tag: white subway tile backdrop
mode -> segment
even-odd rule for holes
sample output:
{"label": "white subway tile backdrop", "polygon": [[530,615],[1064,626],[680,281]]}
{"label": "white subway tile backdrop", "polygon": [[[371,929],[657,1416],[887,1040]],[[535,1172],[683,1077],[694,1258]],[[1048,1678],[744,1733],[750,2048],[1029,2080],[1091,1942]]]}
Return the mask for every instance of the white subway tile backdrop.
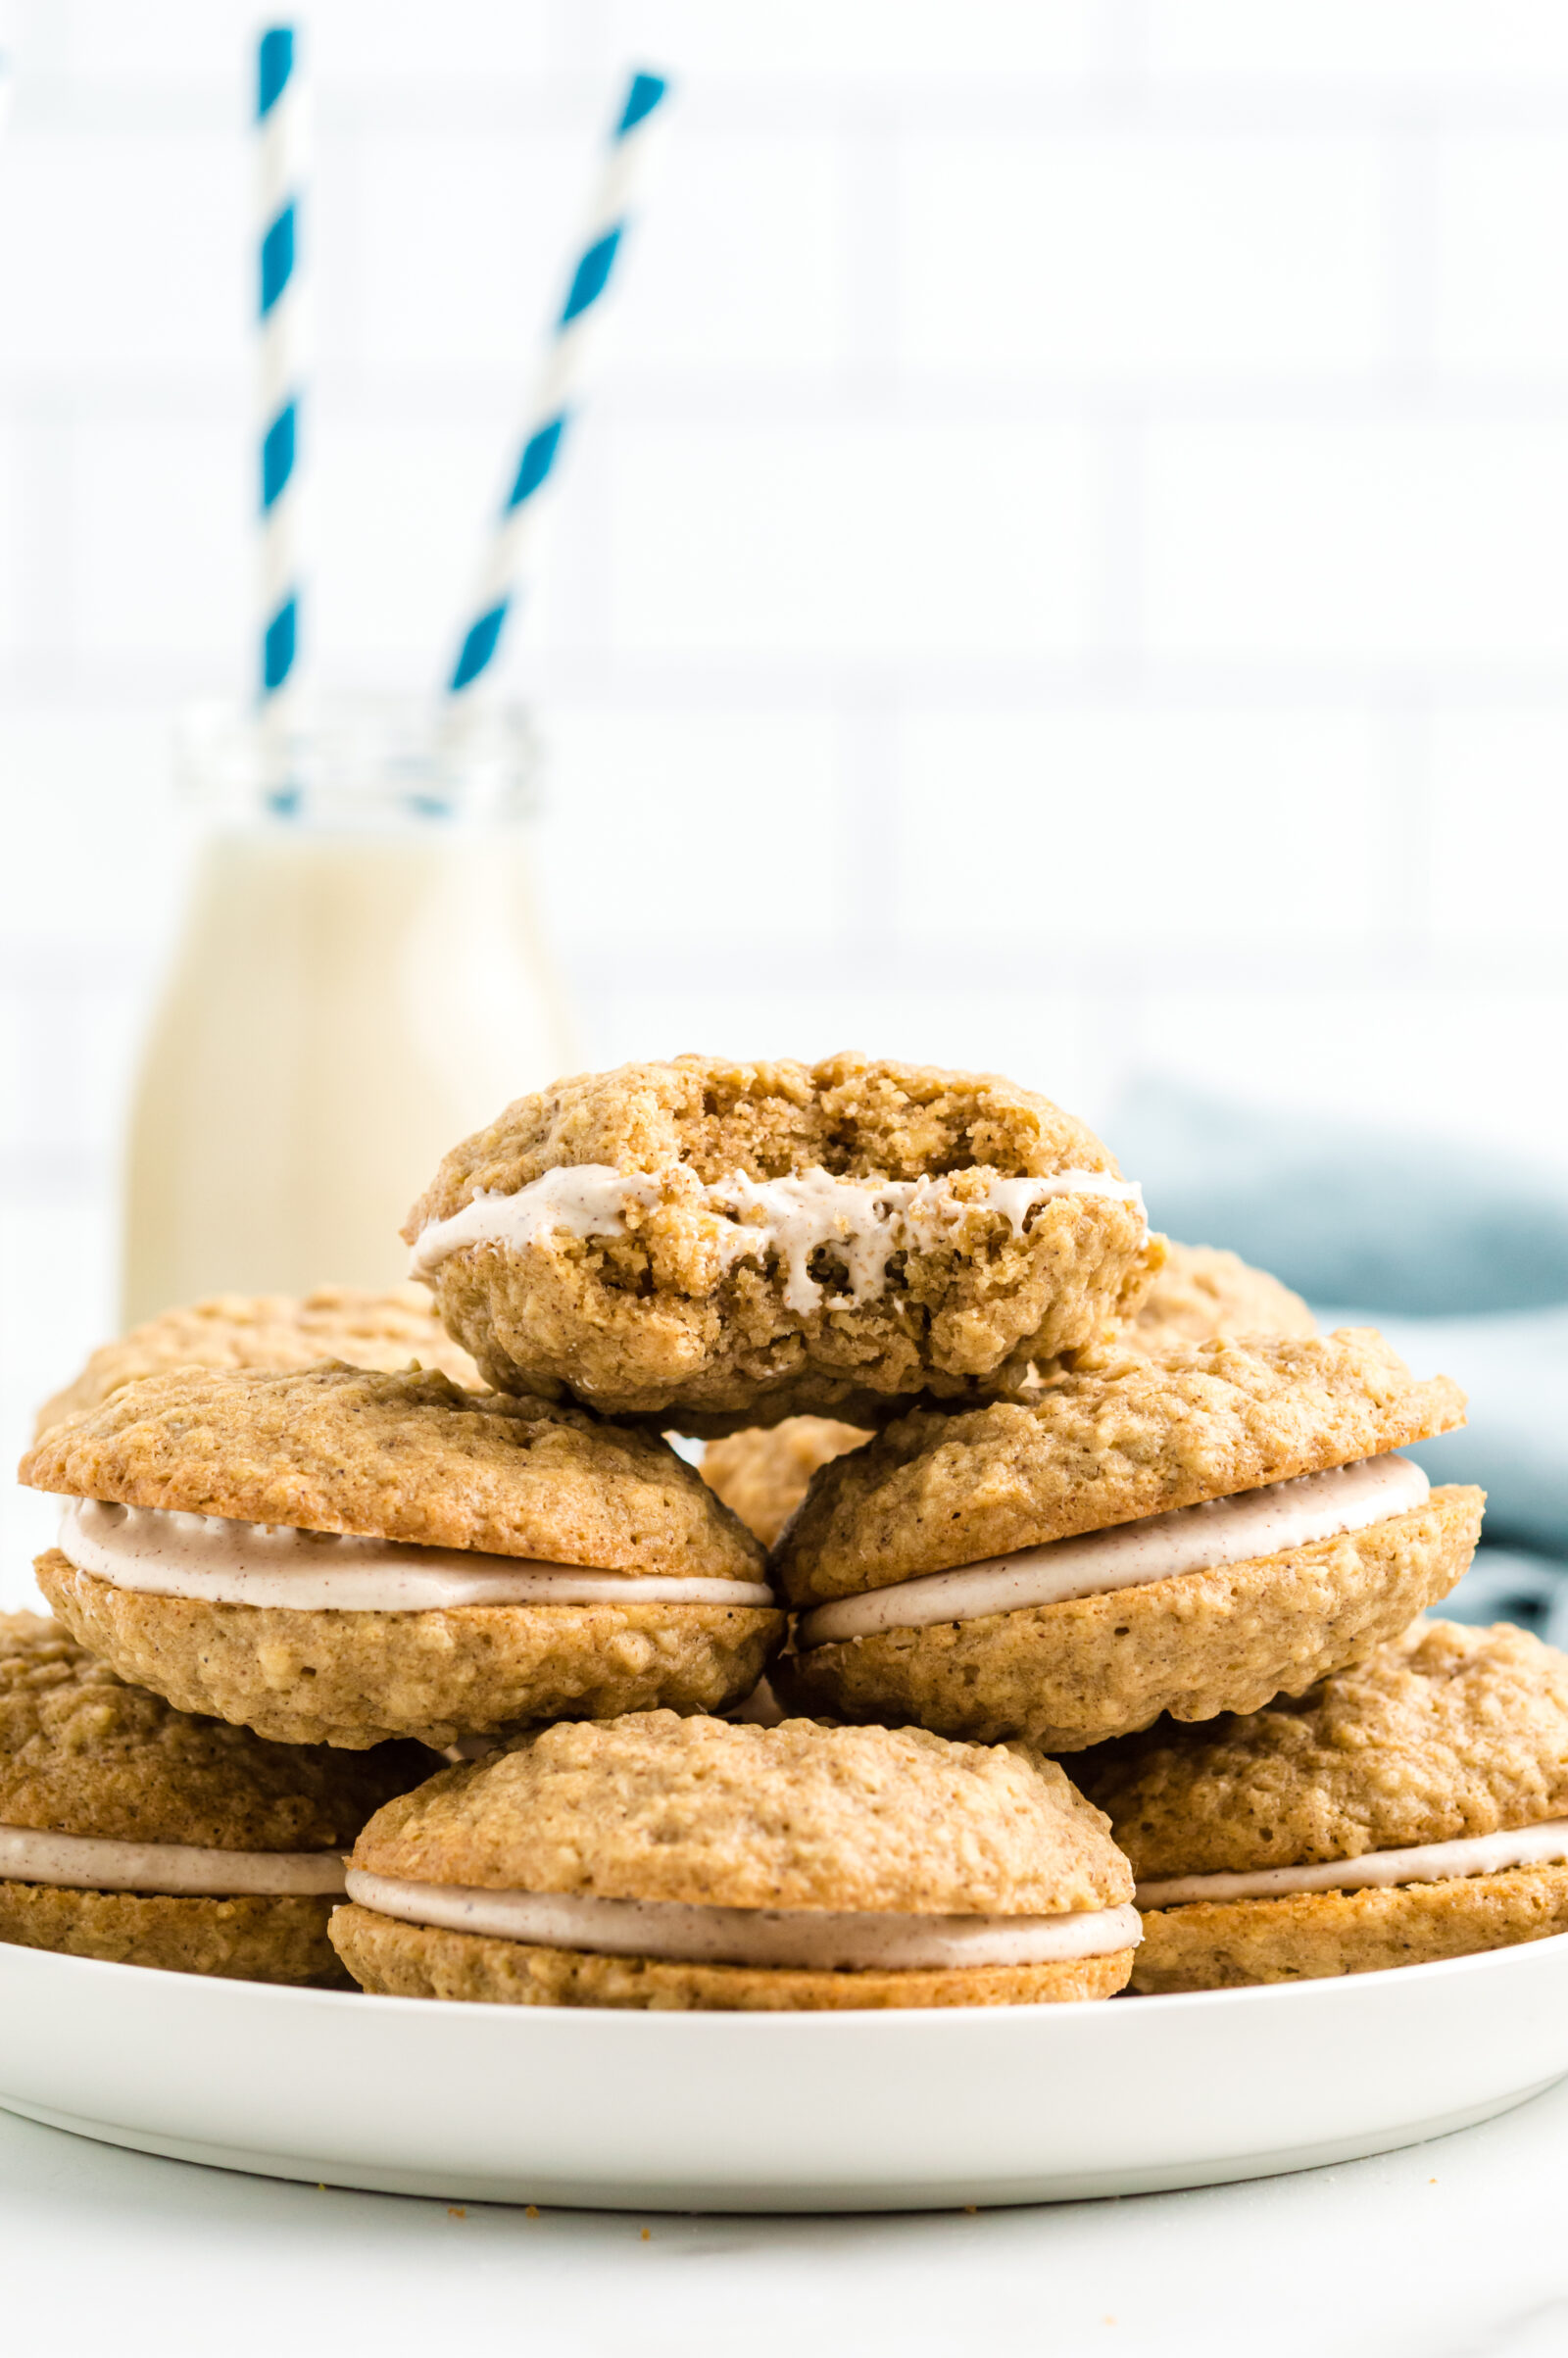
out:
{"label": "white subway tile backdrop", "polygon": [[[507,658],[552,747],[546,901],[594,1058],[699,1046],[808,1053],[847,1043],[1007,1068],[1096,1117],[1144,1069],[1283,1105],[1409,1123],[1568,1160],[1563,878],[1568,854],[1568,21],[1559,0],[325,0],[302,10],[318,92],[309,237],[319,351],[308,435],[318,564],[308,624],[324,680],[348,688],[433,682],[449,656],[482,521],[503,483],[531,366],[619,74],[646,61],[678,80],[664,172],[632,246],[606,363],[565,471],[543,578]],[[0,161],[0,1444],[113,1319],[115,1146],[130,1058],[177,893],[183,835],[169,793],[169,719],[188,697],[246,691],[252,659],[251,11],[221,0],[33,0],[11,11],[16,96]]]}

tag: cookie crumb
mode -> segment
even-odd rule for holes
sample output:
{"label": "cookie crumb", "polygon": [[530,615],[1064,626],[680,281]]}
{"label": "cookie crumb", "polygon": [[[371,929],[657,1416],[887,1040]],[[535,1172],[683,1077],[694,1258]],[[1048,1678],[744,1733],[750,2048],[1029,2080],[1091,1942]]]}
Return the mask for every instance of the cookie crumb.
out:
{"label": "cookie crumb", "polygon": [[456,2206],[448,2206],[447,2216],[458,2219],[466,2219],[466,2207]]}
{"label": "cookie crumb", "polygon": [[646,2241],[651,2239],[651,2231],[645,2227],[641,2232],[641,2239]]}
{"label": "cookie crumb", "polygon": [[525,2206],[525,2217],[529,2219],[537,2219],[540,2215],[538,2207],[530,2203]]}
{"label": "cookie crumb", "polygon": [[978,2216],[978,2206],[970,2204],[963,2206],[963,2215],[968,2216]]}

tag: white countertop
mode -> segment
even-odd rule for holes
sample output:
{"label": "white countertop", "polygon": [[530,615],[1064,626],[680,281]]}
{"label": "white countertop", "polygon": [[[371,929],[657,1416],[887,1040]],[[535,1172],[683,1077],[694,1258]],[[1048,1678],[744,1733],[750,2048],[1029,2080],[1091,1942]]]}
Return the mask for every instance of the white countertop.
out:
{"label": "white countertop", "polygon": [[323,2349],[382,2358],[451,2349],[647,2358],[731,2348],[742,2358],[833,2358],[834,2353],[1115,2353],[1117,2358],[1544,2358],[1568,2351],[1568,2081],[1502,2119],[1404,2152],[1304,2174],[1199,2191],[985,2214],[770,2219],[522,2211],[325,2189],[143,2157],[0,2114],[0,2315],[7,2348],[65,2354],[306,2358]]}

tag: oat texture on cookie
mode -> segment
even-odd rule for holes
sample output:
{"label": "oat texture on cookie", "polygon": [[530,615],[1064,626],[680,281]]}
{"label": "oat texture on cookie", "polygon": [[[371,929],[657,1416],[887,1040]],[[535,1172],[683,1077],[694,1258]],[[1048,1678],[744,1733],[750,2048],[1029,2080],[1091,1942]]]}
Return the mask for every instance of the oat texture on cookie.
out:
{"label": "oat texture on cookie", "polygon": [[238,1851],[309,1851],[350,1845],[368,1817],[393,1794],[416,1786],[430,1770],[429,1754],[415,1744],[397,1744],[359,1754],[268,1743],[248,1730],[176,1710],[158,1695],[126,1683],[55,1622],[23,1612],[0,1616],[0,1824],[122,1842],[182,1844]]}
{"label": "oat texture on cookie", "polygon": [[693,1470],[653,1435],[608,1424],[566,1403],[463,1392],[438,1372],[376,1373],[330,1363],[300,1372],[176,1370],[120,1390],[98,1407],[42,1436],[23,1462],[20,1478],[39,1489],[138,1506],[640,1573],[757,1581],[761,1549]]}
{"label": "oat texture on cookie", "polygon": [[[552,1600],[354,1609],[326,1601],[251,1603],[108,1577],[51,1549],[34,1567],[43,1595],[80,1642],[182,1710],[217,1716],[277,1742],[364,1748],[403,1736],[437,1745],[545,1719],[603,1715],[664,1704],[687,1711],[722,1710],[751,1692],[784,1624],[760,1584],[761,1547],[698,1476],[657,1436],[608,1423],[568,1403],[463,1393],[438,1373],[383,1374],[328,1365],[298,1372],[179,1370],[128,1387],[35,1444],[23,1472],[35,1486],[128,1506],[628,1575],[614,1597],[594,1603]],[[698,1601],[639,1590],[658,1580],[718,1584]]]}
{"label": "oat texture on cookie", "polygon": [[1568,1656],[1509,1624],[1480,1629],[1438,1620],[1418,1622],[1297,1698],[1186,1731],[1161,1724],[1078,1765],[1087,1788],[1107,1811],[1139,1877],[1150,1879],[1305,1865],[1497,1833],[1568,1814]]}
{"label": "oat texture on cookie", "polygon": [[155,1893],[86,1891],[0,1880],[0,1941],[117,1964],[280,1985],[346,1990],[353,1985],[328,1935],[334,1901],[313,1896],[180,1897]]}
{"label": "oat texture on cookie", "polygon": [[1568,1865],[1549,1865],[1395,1888],[1303,1893],[1278,1898],[1197,1904],[1149,1911],[1129,1986],[1137,1995],[1241,1988],[1388,1970],[1486,1952],[1568,1932]]}
{"label": "oat texture on cookie", "polygon": [[1165,1260],[1120,1339],[1129,1345],[1154,1351],[1193,1346],[1222,1335],[1313,1335],[1318,1327],[1306,1302],[1272,1274],[1251,1266],[1228,1250],[1181,1244],[1165,1239]]}
{"label": "oat texture on cookie", "polygon": [[1484,1494],[1462,1485],[1435,1490],[1421,1507],[1362,1529],[1250,1560],[1195,1571],[1113,1592],[924,1627],[894,1628],[784,1657],[769,1674],[780,1695],[794,1707],[858,1720],[913,1721],[955,1737],[988,1744],[1022,1737],[1051,1751],[1073,1753],[1149,1726],[1161,1716],[1203,1722],[1224,1711],[1253,1711],[1277,1695],[1294,1695],[1398,1634],[1414,1616],[1448,1594],[1470,1563],[1480,1529]]}
{"label": "oat texture on cookie", "polygon": [[829,1728],[802,1720],[769,1729],[658,1711],[600,1725],[553,1726],[481,1762],[451,1769],[386,1807],[365,1828],[353,1855],[356,1869],[409,1882],[744,1907],[1022,1914],[1115,1907],[1131,1897],[1131,1874],[1100,1812],[1087,1804],[1055,1763],[1024,1748],[953,1745],[919,1729]]}
{"label": "oat texture on cookie", "polygon": [[1054,1963],[941,1970],[853,1971],[783,1970],[706,1964],[567,1950],[402,1923],[356,1904],[335,1911],[331,1940],[361,1987],[370,1993],[474,2002],[691,2012],[826,2012],[1038,2004],[1104,1999],[1126,1987],[1134,1951],[1128,1949]]}
{"label": "oat texture on cookie", "polygon": [[[805,1412],[873,1422],[902,1394],[981,1397],[1028,1364],[1086,1345],[1136,1308],[1161,1252],[1102,1142],[1049,1101],[1000,1078],[840,1056],[811,1066],[690,1056],[573,1078],[518,1102],[449,1154],[404,1229],[449,1331],[500,1389],[573,1395],[609,1413],[651,1416],[710,1436]],[[601,1217],[542,1218],[468,1236],[460,1216],[556,1190],[575,1171],[592,1176]],[[778,1192],[811,1188],[816,1241],[792,1246],[773,1221]],[[1070,1172],[1083,1187],[1054,1194],[1046,1183]],[[433,1251],[449,1221],[453,1248]]]}
{"label": "oat texture on cookie", "polygon": [[688,1712],[723,1711],[751,1693],[783,1634],[784,1615],[766,1606],[639,1600],[631,1581],[625,1602],[477,1605],[396,1611],[262,1607],[136,1592],[81,1571],[57,1549],[35,1559],[37,1584],[61,1620],[119,1670],[189,1711],[219,1716],[284,1744],[364,1748],[405,1736],[436,1747],[544,1720],[609,1717],[662,1705]]}
{"label": "oat texture on cookie", "polygon": [[[162,1696],[125,1683],[54,1622],[24,1612],[0,1617],[0,1826],[10,1838],[9,1874],[0,1877],[0,1941],[102,1961],[281,1984],[343,1988],[348,1979],[328,1938],[330,1893],[222,1892],[187,1894],[158,1889],[160,1847],[186,1862],[192,1852],[233,1853],[248,1875],[261,1854],[330,1854],[347,1849],[369,1813],[429,1774],[431,1755],[421,1746],[394,1744],[355,1755],[267,1742],[252,1732],[174,1710]],[[119,1864],[148,1878],[148,1888],[103,1890],[24,1878],[26,1836],[129,1845]]]}
{"label": "oat texture on cookie", "polygon": [[[593,1728],[554,1727],[434,1781],[368,1825],[350,1862],[350,1905],[333,1918],[332,1940],[362,1986],[371,1991],[498,2003],[701,2011],[788,2011],[1061,2002],[1107,1997],[1127,1983],[1135,1940],[1130,1871],[1097,1813],[1054,1763],[1028,1748],[951,1745],[922,1730],[840,1729],[801,1720],[764,1729],[655,1712]],[[559,1946],[483,1922],[484,1893],[511,1909],[526,1894],[529,1921],[584,1935],[583,1946]],[[1081,1925],[1083,1947],[1029,1957],[1043,1918]],[[1007,1963],[982,1954],[999,1924],[1012,1921],[1023,1950]],[[609,1927],[591,1911],[642,1905],[649,1913],[617,1923],[618,1940],[588,1937]],[[479,1917],[473,1930],[454,1930],[439,1911],[443,1885],[464,1915]],[[958,1953],[953,1928],[970,1917],[983,1952]],[[752,1946],[752,1957],[703,1954],[704,1939]],[[848,1939],[868,1944],[858,1963],[831,1951]],[[937,1955],[889,1955],[912,1936]],[[648,1938],[655,1954],[625,1948],[626,1931]],[[545,1900],[576,1913],[538,1920]],[[675,1929],[689,1909],[706,1923]]]}
{"label": "oat texture on cookie", "polygon": [[1156,1354],[1112,1348],[1046,1379],[1033,1397],[956,1412],[920,1406],[820,1472],[779,1550],[778,1568],[789,1601],[798,1608],[1182,1507],[1388,1451],[1461,1423],[1464,1395],[1446,1377],[1418,1383],[1391,1347],[1372,1330],[1343,1330],[1333,1336],[1228,1339]]}
{"label": "oat texture on cookie", "polygon": [[169,1310],[96,1349],[74,1381],[43,1403],[36,1414],[37,1433],[97,1405],[122,1385],[180,1366],[222,1368],[300,1368],[333,1358],[355,1366],[391,1371],[415,1364],[441,1371],[463,1388],[477,1388],[480,1380],[470,1357],[444,1333],[424,1288],[410,1284],[380,1292],[322,1285],[305,1297],[221,1295]]}
{"label": "oat texture on cookie", "polygon": [[748,1429],[707,1445],[701,1463],[702,1477],[764,1547],[772,1547],[805,1496],[812,1475],[833,1458],[860,1446],[869,1436],[865,1429],[829,1418],[799,1416],[772,1427]]}

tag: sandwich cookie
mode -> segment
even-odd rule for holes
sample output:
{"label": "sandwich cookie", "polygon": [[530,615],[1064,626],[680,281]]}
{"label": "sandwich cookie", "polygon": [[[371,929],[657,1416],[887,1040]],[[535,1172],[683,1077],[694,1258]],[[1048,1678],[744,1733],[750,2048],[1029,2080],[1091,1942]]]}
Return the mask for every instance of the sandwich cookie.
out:
{"label": "sandwich cookie", "polygon": [[657,1711],[595,1726],[553,1726],[479,1763],[451,1769],[376,1815],[357,1842],[331,1938],[355,1978],[371,1992],[490,2002],[679,2010],[805,2010],[1012,2004],[1104,1997],[1126,1985],[1139,1931],[1130,1872],[1105,1824],[1055,1764],[1021,1747],[956,1745],[918,1730],[830,1728],[799,1719],[769,1729]]}
{"label": "sandwich cookie", "polygon": [[1117,1339],[1127,1346],[1153,1352],[1190,1347],[1222,1335],[1313,1335],[1318,1328],[1306,1302],[1268,1272],[1252,1267],[1232,1252],[1164,1239],[1165,1258],[1135,1315]]}
{"label": "sandwich cookie", "polygon": [[701,1476],[765,1547],[771,1547],[805,1497],[812,1474],[831,1459],[858,1447],[870,1437],[865,1429],[828,1418],[798,1415],[772,1427],[750,1428],[707,1445],[700,1462]]}
{"label": "sandwich cookie", "polygon": [[1300,1698],[1189,1733],[1164,1724],[1080,1764],[1086,1787],[1110,1813],[1118,1841],[1134,1860],[1145,1932],[1131,1986],[1142,1992],[1210,1990],[1371,1971],[1475,1953],[1568,1931],[1568,1657],[1515,1627],[1475,1628],[1422,1621]]}
{"label": "sandwich cookie", "polygon": [[954,1414],[918,1409],[819,1472],[776,1553],[777,1577],[798,1616],[793,1653],[771,1675],[787,1702],[853,1720],[914,1721],[944,1734],[990,1742],[1016,1736],[1068,1752],[1148,1726],[1162,1713],[1197,1721],[1298,1692],[1390,1638],[1459,1580],[1479,1536],[1482,1492],[1430,1486],[1398,1448],[1462,1422],[1463,1396],[1447,1378],[1420,1384],[1372,1330],[1346,1330],[1331,1337],[1223,1340],[1161,1355],[1118,1351],[1051,1378],[1033,1399]]}
{"label": "sandwich cookie", "polygon": [[39,1435],[68,1416],[95,1407],[122,1385],[180,1366],[222,1368],[303,1368],[331,1358],[355,1366],[390,1371],[416,1365],[439,1370],[464,1388],[480,1388],[473,1361],[443,1332],[424,1289],[412,1284],[380,1293],[338,1286],[320,1286],[305,1297],[221,1295],[165,1312],[95,1350],[78,1375],[38,1409],[35,1430]]}
{"label": "sandwich cookie", "polygon": [[347,1979],[327,1938],[327,1921],[344,1889],[344,1855],[370,1812],[428,1774],[431,1756],[417,1745],[395,1744],[358,1755],[269,1743],[245,1730],[187,1716],[91,1657],[63,1628],[35,1614],[0,1615],[0,1941],[96,1959],[236,1979],[343,1988]]}
{"label": "sandwich cookie", "polygon": [[877,1423],[898,1396],[986,1397],[1025,1366],[1084,1346],[1134,1309],[1159,1258],[1138,1193],[1095,1135],[1047,1101],[996,1076],[954,1073],[841,1055],[813,1066],[689,1056],[570,1079],[518,1102],[449,1154],[403,1230],[447,1328],[499,1389],[576,1398],[608,1413],[646,1416],[705,1438],[805,1412]]}
{"label": "sandwich cookie", "polygon": [[178,1371],[120,1390],[99,1408],[46,1434],[24,1462],[23,1480],[68,1496],[57,1548],[37,1561],[37,1580],[62,1621],[122,1673],[186,1708],[243,1724],[280,1742],[365,1746],[398,1734],[439,1745],[547,1718],[610,1716],[629,1708],[721,1709],[751,1692],[783,1627],[757,1544],[687,1464],[655,1436],[608,1425],[570,1405],[464,1393],[438,1373],[380,1374],[330,1364],[298,1373]]}

